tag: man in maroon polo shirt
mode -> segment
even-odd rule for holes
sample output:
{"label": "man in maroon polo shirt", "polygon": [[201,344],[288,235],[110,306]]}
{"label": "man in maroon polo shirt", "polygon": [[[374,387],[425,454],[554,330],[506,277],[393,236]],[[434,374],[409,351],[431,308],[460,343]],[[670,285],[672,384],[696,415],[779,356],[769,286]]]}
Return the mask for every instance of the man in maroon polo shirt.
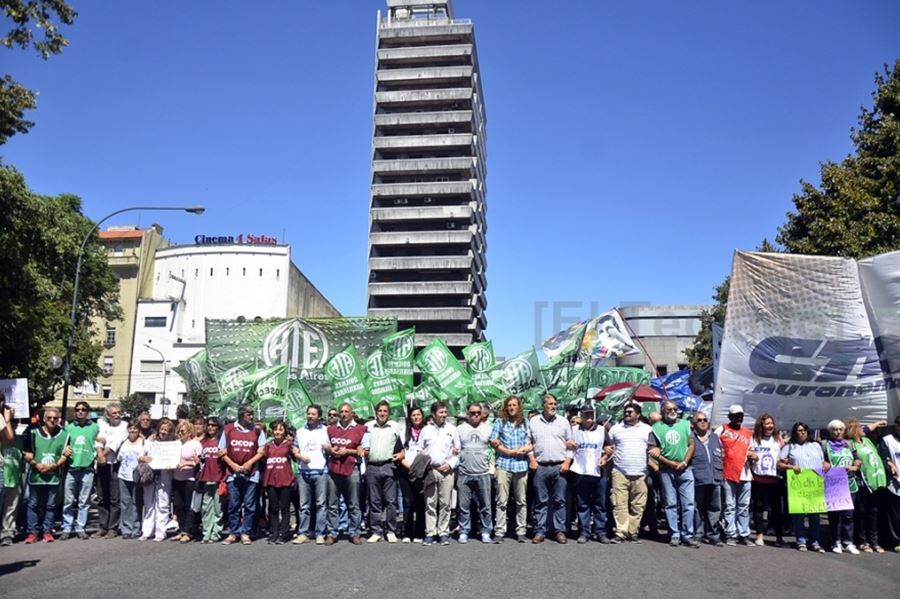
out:
{"label": "man in maroon polo shirt", "polygon": [[339,514],[339,500],[343,497],[348,509],[348,532],[351,542],[356,545],[361,544],[360,532],[361,516],[359,497],[360,474],[359,469],[360,462],[368,447],[367,428],[354,422],[351,404],[345,403],[338,408],[339,421],[327,428],[330,446],[325,449],[332,455],[328,467],[334,490],[328,509],[328,516],[326,544],[333,544],[337,537]]}

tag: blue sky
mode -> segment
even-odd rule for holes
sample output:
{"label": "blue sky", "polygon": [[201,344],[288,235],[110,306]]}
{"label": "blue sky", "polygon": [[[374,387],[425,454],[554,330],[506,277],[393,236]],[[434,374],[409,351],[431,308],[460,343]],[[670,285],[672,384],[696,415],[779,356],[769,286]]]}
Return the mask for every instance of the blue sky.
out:
{"label": "blue sky", "polygon": [[[456,16],[474,21],[488,117],[488,335],[499,354],[510,356],[554,332],[552,308],[535,311],[537,301],[566,306],[561,314],[574,319],[627,302],[705,303],[729,269],[733,249],[750,249],[776,234],[802,178],[817,182],[819,161],[840,159],[851,151],[849,135],[861,105],[870,103],[874,73],[900,56],[900,2],[718,2],[455,0]],[[294,261],[345,315],[364,314],[376,11],[386,6],[383,0],[308,2],[110,2],[70,0],[81,15],[65,32],[71,43],[63,54],[45,62],[31,52],[2,50],[4,70],[40,93],[35,128],[0,147],[2,160],[19,168],[37,193],[78,193],[92,219],[125,206],[145,204],[204,204],[208,210],[202,217],[172,213],[134,214],[113,224],[162,224],[173,243],[189,243],[195,235],[265,234],[292,244]]]}

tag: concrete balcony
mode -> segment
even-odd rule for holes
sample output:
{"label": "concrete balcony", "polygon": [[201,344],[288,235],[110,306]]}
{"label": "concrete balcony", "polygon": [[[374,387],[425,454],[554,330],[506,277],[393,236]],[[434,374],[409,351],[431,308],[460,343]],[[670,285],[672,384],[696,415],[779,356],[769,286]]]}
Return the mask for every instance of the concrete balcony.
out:
{"label": "concrete balcony", "polygon": [[118,255],[112,253],[108,254],[107,260],[110,267],[114,269],[117,268],[136,268],[140,266],[140,257],[136,251],[132,251]]}
{"label": "concrete balcony", "polygon": [[471,174],[476,164],[476,159],[472,157],[458,157],[454,158],[433,158],[386,160],[375,160],[372,164],[372,170],[374,175],[413,175],[423,173],[446,173],[463,171],[467,174]]}
{"label": "concrete balcony", "polygon": [[437,125],[472,124],[472,112],[468,110],[457,110],[455,111],[431,112],[417,112],[382,114],[376,114],[374,118],[375,126],[383,129],[394,127],[404,127],[420,125]]}
{"label": "concrete balcony", "polygon": [[404,64],[408,63],[419,64],[426,62],[430,59],[464,59],[473,55],[472,44],[458,44],[456,45],[424,46],[389,48],[377,49],[377,58],[379,66],[387,64]]}
{"label": "concrete balcony", "polygon": [[423,282],[398,282],[386,283],[370,282],[368,286],[368,292],[370,296],[427,295],[468,295],[472,293],[472,283],[467,281],[449,281],[445,282],[433,281],[425,281]]}
{"label": "concrete balcony", "polygon": [[473,215],[472,207],[467,206],[431,206],[427,207],[376,208],[371,210],[372,221],[385,222],[399,222],[413,220],[438,220],[465,219],[471,222]]}
{"label": "concrete balcony", "polygon": [[474,273],[474,259],[467,256],[417,256],[415,257],[373,257],[368,259],[369,271],[424,270],[466,270]]}
{"label": "concrete balcony", "polygon": [[445,83],[449,85],[453,83],[469,85],[473,71],[473,66],[438,66],[434,67],[428,67],[404,69],[381,69],[376,72],[376,82],[382,84],[409,84],[419,82],[423,82],[431,84],[440,83]]}
{"label": "concrete balcony", "polygon": [[448,182],[427,182],[384,184],[372,184],[371,193],[373,197],[397,197],[420,196],[463,195],[473,192],[473,184],[469,181],[452,181]]}
{"label": "concrete balcony", "polygon": [[378,40],[388,46],[426,41],[443,42],[451,41],[468,42],[472,39],[473,26],[471,22],[442,20],[418,24],[408,21],[388,21],[383,19],[378,30]]}
{"label": "concrete balcony", "polygon": [[442,334],[416,333],[416,347],[420,348],[426,346],[439,337],[450,347],[463,347],[469,345],[474,342],[473,334]]}
{"label": "concrete balcony", "polygon": [[472,232],[467,230],[448,230],[446,231],[389,232],[374,232],[369,234],[370,244],[374,246],[383,245],[420,245],[443,244],[471,244],[473,237]]}
{"label": "concrete balcony", "polygon": [[378,136],[373,139],[373,146],[375,150],[405,149],[428,150],[454,147],[471,148],[475,136],[467,133],[461,134],[416,135],[402,136]]}
{"label": "concrete balcony", "polygon": [[454,88],[448,89],[405,90],[397,91],[378,91],[375,95],[377,105],[399,105],[407,103],[418,104],[442,104],[450,102],[464,102],[472,99],[473,93],[472,88]]}
{"label": "concrete balcony", "polygon": [[407,321],[411,322],[422,321],[464,321],[468,322],[473,320],[473,313],[472,308],[468,307],[453,308],[439,307],[418,307],[414,308],[369,308],[367,311],[370,316],[375,316],[394,317],[401,321]]}

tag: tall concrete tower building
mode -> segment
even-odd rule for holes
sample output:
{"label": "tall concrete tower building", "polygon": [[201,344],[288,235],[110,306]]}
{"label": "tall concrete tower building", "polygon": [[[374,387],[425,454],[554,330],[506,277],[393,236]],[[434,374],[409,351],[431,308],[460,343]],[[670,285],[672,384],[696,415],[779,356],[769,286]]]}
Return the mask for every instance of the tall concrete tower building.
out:
{"label": "tall concrete tower building", "polygon": [[368,274],[368,315],[397,317],[400,328],[415,327],[420,347],[440,335],[458,356],[463,346],[483,339],[486,326],[486,117],[472,21],[455,18],[451,0],[387,0],[387,13],[378,13]]}

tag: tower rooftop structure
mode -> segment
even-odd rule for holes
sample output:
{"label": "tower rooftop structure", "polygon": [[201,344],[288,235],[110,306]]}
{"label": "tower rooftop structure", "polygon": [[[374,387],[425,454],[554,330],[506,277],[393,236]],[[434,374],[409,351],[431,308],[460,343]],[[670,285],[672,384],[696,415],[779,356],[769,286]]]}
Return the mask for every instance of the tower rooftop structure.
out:
{"label": "tower rooftop structure", "polygon": [[486,119],[472,21],[455,19],[451,0],[387,0],[387,13],[378,13],[370,208],[368,315],[396,317],[400,328],[415,327],[420,347],[439,335],[458,356],[463,346],[484,339],[486,302]]}

